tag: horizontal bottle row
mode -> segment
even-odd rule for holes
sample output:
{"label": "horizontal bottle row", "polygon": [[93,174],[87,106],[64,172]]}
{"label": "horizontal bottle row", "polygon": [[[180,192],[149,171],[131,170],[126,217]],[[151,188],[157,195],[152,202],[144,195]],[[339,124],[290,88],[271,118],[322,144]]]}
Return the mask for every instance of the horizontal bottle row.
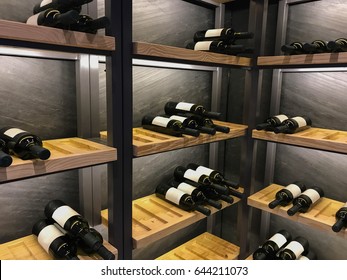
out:
{"label": "horizontal bottle row", "polygon": [[339,38],[335,40],[326,41],[322,40],[315,40],[310,43],[304,42],[291,42],[293,43],[287,45],[283,45],[281,48],[282,52],[287,55],[310,54],[320,53],[343,52],[347,51],[347,39],[343,38]]}

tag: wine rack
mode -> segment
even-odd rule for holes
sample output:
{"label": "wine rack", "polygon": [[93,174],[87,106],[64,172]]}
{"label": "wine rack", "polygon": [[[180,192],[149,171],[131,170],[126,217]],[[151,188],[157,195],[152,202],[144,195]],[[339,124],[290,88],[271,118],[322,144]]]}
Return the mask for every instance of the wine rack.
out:
{"label": "wine rack", "polygon": [[[153,242],[171,234],[178,230],[205,218],[207,217],[200,212],[194,211],[190,212],[183,210],[168,202],[158,197],[154,194],[134,200],[132,204],[132,215],[133,248],[138,248],[143,247]],[[104,209],[101,214],[103,223],[106,227],[108,224],[108,210]],[[231,206],[228,202],[220,201],[222,204],[222,209]],[[210,206],[205,206],[211,210],[211,215],[219,210]],[[241,200],[238,198],[234,197],[234,204]],[[243,192],[243,188],[240,188],[239,192]]]}
{"label": "wine rack", "polygon": [[[37,241],[37,237],[34,235],[30,235],[23,237],[0,245],[0,260],[51,260],[54,258],[44,250]],[[86,255],[83,251],[78,250],[77,254],[80,260],[101,260],[103,259],[97,254]],[[110,244],[108,242],[104,241],[103,245],[117,257],[117,249]]]}
{"label": "wine rack", "polygon": [[80,168],[114,161],[117,159],[117,149],[88,140],[76,137],[72,138],[49,140],[43,141],[43,146],[50,150],[51,154],[50,158],[46,160],[22,160],[14,156],[12,164],[6,168],[0,168],[0,182],[2,182],[29,177],[42,175],[76,168]]}
{"label": "wine rack", "polygon": [[318,128],[311,128],[292,134],[282,134],[284,133],[275,134],[274,132],[253,130],[252,137],[256,139],[269,141],[273,142],[305,147],[318,149],[335,152],[343,153],[347,153],[347,131],[342,131],[326,129]]}
{"label": "wine rack", "polygon": [[347,230],[345,229],[337,233],[333,232],[331,228],[335,222],[335,214],[342,206],[343,208],[344,203],[327,198],[323,197],[315,204],[310,208],[308,212],[304,213],[297,213],[293,216],[288,216],[287,211],[292,205],[284,206],[279,206],[273,209],[269,209],[268,205],[275,197],[276,192],[285,187],[275,184],[273,184],[255,193],[248,197],[248,205],[262,210],[288,219],[297,222],[307,225],[311,226],[320,230],[345,238],[347,238]]}
{"label": "wine rack", "polygon": [[209,233],[205,232],[176,248],[157,258],[156,260],[236,260],[238,257],[240,249],[239,247],[216,236]]}
{"label": "wine rack", "polygon": [[[152,154],[167,151],[193,146],[230,139],[243,136],[246,134],[247,126],[245,125],[231,123],[218,121],[214,121],[215,124],[231,128],[229,133],[216,132],[215,136],[201,133],[200,136],[196,137],[185,135],[181,137],[176,137],[160,133],[155,132],[141,128],[133,128],[133,153],[135,157],[138,157]],[[102,139],[107,139],[107,132],[103,131],[100,134]]]}

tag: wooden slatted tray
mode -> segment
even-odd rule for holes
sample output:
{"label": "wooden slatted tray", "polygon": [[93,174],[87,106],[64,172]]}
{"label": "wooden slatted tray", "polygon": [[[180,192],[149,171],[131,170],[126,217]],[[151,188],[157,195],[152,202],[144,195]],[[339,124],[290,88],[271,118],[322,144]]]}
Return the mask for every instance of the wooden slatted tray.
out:
{"label": "wooden slatted tray", "polygon": [[261,67],[267,67],[280,68],[300,66],[318,67],[319,66],[347,66],[347,52],[342,52],[340,53],[332,53],[310,54],[297,55],[275,56],[266,56],[258,57],[257,61],[257,65]]}
{"label": "wooden slatted tray", "polygon": [[286,211],[292,206],[290,205],[283,207],[279,206],[274,209],[270,209],[268,205],[274,198],[277,191],[285,187],[275,184],[273,184],[248,197],[248,205],[286,218],[300,223],[308,225],[313,227],[342,237],[347,238],[347,229],[342,229],[339,233],[335,233],[331,228],[335,221],[335,214],[345,203],[337,201],[327,198],[323,197],[306,213],[297,213],[293,216],[289,216]]}
{"label": "wooden slatted tray", "polygon": [[335,152],[343,153],[347,153],[347,131],[342,131],[325,129],[317,128],[309,128],[309,129],[293,134],[284,134],[282,133],[276,134],[272,132],[253,130],[252,137],[256,139],[264,140],[292,145],[312,148]]}
{"label": "wooden slatted tray", "polygon": [[[215,135],[201,134],[197,137],[186,135],[180,137],[176,137],[155,132],[141,128],[133,128],[133,152],[135,157],[138,157],[157,153],[167,151],[208,143],[239,137],[246,135],[247,126],[245,125],[224,122],[218,121],[214,121],[215,124],[229,127],[231,132],[227,133],[217,132]],[[107,139],[107,132],[104,131],[100,133],[102,139]]]}
{"label": "wooden slatted tray", "polygon": [[141,42],[133,42],[133,52],[136,57],[151,59],[172,60],[179,62],[194,62],[199,63],[221,65],[226,66],[249,67],[251,66],[251,59],[249,58],[222,54],[202,51],[196,51],[184,48],[155,44],[151,43]]}
{"label": "wooden slatted tray", "polygon": [[159,257],[155,260],[236,260],[238,257],[240,251],[239,247],[216,236],[206,232],[191,240],[178,247]]}
{"label": "wooden slatted tray", "polygon": [[75,137],[77,138],[69,138],[43,141],[43,146],[51,151],[51,157],[47,160],[22,160],[14,156],[13,157],[13,163],[7,168],[0,167],[0,182],[40,175],[72,169],[105,163],[113,161],[117,159],[117,150],[114,148],[84,139]]}
{"label": "wooden slatted tray", "polygon": [[[12,241],[2,244],[0,244],[0,260],[53,260],[54,258],[45,251],[40,245],[37,241],[37,237],[34,235],[31,235]],[[98,254],[88,255],[81,251],[78,251],[78,257],[82,260],[103,260]],[[114,254],[115,254],[117,260],[118,250],[110,244],[104,240],[104,246]]]}
{"label": "wooden slatted tray", "polygon": [[24,42],[37,43],[47,45],[56,45],[83,49],[105,51],[115,51],[115,38],[107,36],[102,36],[80,32],[70,31],[54,28],[42,26],[36,26],[18,22],[4,20],[0,20],[0,39],[10,40]]}
{"label": "wooden slatted tray", "polygon": [[[171,234],[178,230],[190,225],[206,217],[206,216],[196,211],[188,212],[180,209],[174,205],[159,198],[154,194],[133,201],[132,216],[133,247],[138,248],[143,247],[166,236]],[[102,223],[107,226],[108,224],[108,210],[106,209],[101,212],[102,219]],[[221,201],[223,209],[231,205],[223,201]],[[207,206],[211,211],[211,213],[215,213],[220,210]],[[238,198],[234,197],[234,204],[241,200]],[[243,190],[241,187],[240,189],[241,193]]]}

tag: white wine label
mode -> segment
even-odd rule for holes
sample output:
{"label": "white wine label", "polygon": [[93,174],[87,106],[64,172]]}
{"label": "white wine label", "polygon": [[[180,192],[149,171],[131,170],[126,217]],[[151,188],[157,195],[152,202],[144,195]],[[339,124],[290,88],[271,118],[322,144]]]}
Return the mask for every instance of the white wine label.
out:
{"label": "white wine label", "polygon": [[194,47],[194,50],[206,51],[210,49],[210,45],[212,44],[212,41],[200,41],[202,42],[197,42]]}
{"label": "white wine label", "polygon": [[178,206],[181,198],[185,193],[180,190],[177,189],[173,187],[166,192],[165,197],[167,200],[172,202]]}
{"label": "white wine label", "polygon": [[275,116],[277,117],[277,120],[278,118],[280,122],[282,122],[287,119],[288,119],[288,116],[282,114],[280,115]]}
{"label": "white wine label", "polygon": [[299,260],[311,260],[305,256],[301,255],[298,259]]}
{"label": "white wine label", "polygon": [[319,200],[320,199],[320,195],[316,190],[312,189],[309,189],[304,192],[302,193],[306,195],[311,199],[312,203],[312,204]]}
{"label": "white wine label", "polygon": [[152,122],[153,125],[155,125],[163,127],[167,127],[168,124],[171,120],[169,118],[161,117],[155,117]]}
{"label": "white wine label", "polygon": [[191,169],[188,169],[184,174],[184,178],[188,179],[195,182],[199,182],[199,178],[201,177],[201,174],[200,174],[195,171]]}
{"label": "white wine label", "polygon": [[42,0],[41,5],[40,3],[40,7],[42,7],[51,3],[52,3],[53,0]]}
{"label": "white wine label", "polygon": [[286,247],[286,249],[287,249],[291,251],[295,254],[296,258],[297,259],[304,251],[304,247],[300,243],[296,241],[293,241],[289,243]]}
{"label": "white wine label", "polygon": [[187,111],[191,111],[190,110],[195,104],[192,103],[180,102],[176,105],[176,109]]}
{"label": "white wine label", "polygon": [[9,137],[13,138],[17,135],[21,133],[26,132],[26,131],[16,128],[11,128],[7,130],[4,132],[4,136],[5,135]]}
{"label": "white wine label", "polygon": [[206,31],[205,36],[206,37],[217,37],[221,36],[221,34],[223,30],[223,28],[219,29],[211,29]]}
{"label": "white wine label", "polygon": [[274,242],[278,245],[278,248],[282,247],[287,241],[287,239],[282,235],[283,234],[277,233],[276,234],[272,236],[269,240],[273,241]]}
{"label": "white wine label", "polygon": [[32,25],[38,25],[38,20],[39,14],[36,14],[28,18],[26,23]]}
{"label": "white wine label", "polygon": [[298,123],[299,127],[303,127],[307,125],[307,123],[305,119],[301,117],[294,117],[293,119]]}
{"label": "white wine label", "polygon": [[177,120],[183,123],[187,118],[185,117],[174,115],[173,115],[169,117],[171,118],[169,119],[176,120]]}
{"label": "white wine label", "polygon": [[298,197],[301,193],[301,191],[300,187],[294,184],[290,184],[284,189],[286,189],[292,193],[293,197],[294,198]]}
{"label": "white wine label", "polygon": [[39,244],[43,247],[46,252],[49,253],[49,248],[52,242],[57,238],[64,235],[63,234],[58,228],[57,228],[53,225],[49,225],[47,226],[41,230],[38,236],[38,240]]}
{"label": "white wine label", "polygon": [[192,193],[196,188],[186,183],[182,183],[178,185],[177,189],[178,189],[190,195],[192,194]]}
{"label": "white wine label", "polygon": [[203,166],[199,166],[196,170],[196,172],[202,175],[207,175],[209,176],[213,171],[213,170]]}
{"label": "white wine label", "polygon": [[64,227],[65,224],[68,219],[74,216],[79,215],[79,213],[78,213],[70,207],[66,205],[60,207],[55,210],[52,216],[53,220],[54,220],[62,227]]}

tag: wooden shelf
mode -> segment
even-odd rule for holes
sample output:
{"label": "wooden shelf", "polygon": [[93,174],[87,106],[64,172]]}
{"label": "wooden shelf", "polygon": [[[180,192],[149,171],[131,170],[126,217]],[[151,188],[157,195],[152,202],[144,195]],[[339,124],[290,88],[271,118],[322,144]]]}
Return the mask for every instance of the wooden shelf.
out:
{"label": "wooden shelf", "polygon": [[183,63],[191,62],[209,64],[228,66],[247,67],[251,67],[251,59],[246,57],[233,56],[209,52],[201,51],[196,51],[184,48],[163,45],[143,42],[133,42],[133,54],[138,57],[150,59],[171,60],[178,62],[185,62]]}
{"label": "wooden shelf", "polygon": [[24,43],[35,43],[45,45],[62,46],[72,48],[77,48],[81,50],[114,51],[115,49],[115,38],[107,36],[103,36],[80,32],[71,31],[42,26],[36,26],[18,22],[4,20],[0,20],[0,41],[2,39]]}
{"label": "wooden shelf", "polygon": [[306,213],[297,213],[293,216],[289,216],[286,211],[292,206],[290,205],[285,207],[279,206],[274,209],[270,209],[268,205],[274,198],[277,191],[285,187],[275,184],[273,184],[248,197],[248,205],[276,215],[281,216],[293,221],[308,225],[332,234],[340,236],[347,239],[347,229],[344,229],[337,233],[334,232],[331,227],[335,222],[335,214],[345,203],[337,201],[327,198],[323,197]]}
{"label": "wooden shelf", "polygon": [[[143,247],[151,243],[171,234],[196,222],[207,217],[200,212],[194,211],[190,212],[182,210],[170,203],[159,198],[154,194],[133,201],[132,212],[132,217],[133,247],[138,248]],[[101,212],[102,222],[106,227],[108,224],[108,210],[106,209]],[[215,213],[219,210],[210,206],[205,206],[211,210],[211,214]],[[221,201],[223,209],[231,205],[231,204]],[[241,200],[238,198],[234,197],[234,204]],[[239,189],[242,193],[242,188]]]}
{"label": "wooden shelf", "polygon": [[256,139],[263,140],[280,143],[311,148],[329,151],[341,153],[347,153],[347,131],[342,131],[325,129],[317,128],[309,128],[309,129],[293,134],[284,134],[282,133],[276,134],[272,132],[253,130],[252,137]]}
{"label": "wooden shelf", "polygon": [[261,67],[283,68],[288,67],[298,67],[302,66],[306,67],[333,66],[347,66],[347,52],[341,52],[339,53],[330,53],[312,54],[296,55],[274,56],[264,56],[258,57],[257,61],[257,65]]}
{"label": "wooden shelf", "polygon": [[29,177],[47,174],[71,169],[84,167],[115,161],[117,158],[117,149],[97,143],[84,139],[75,137],[77,138],[69,138],[43,141],[43,146],[50,150],[51,154],[50,158],[46,160],[41,160],[37,159],[33,160],[22,160],[14,156],[12,164],[7,168],[0,167],[0,182]]}
{"label": "wooden shelf", "polygon": [[[151,131],[141,128],[133,128],[133,153],[135,157],[138,157],[157,153],[162,152],[174,150],[197,145],[225,140],[243,136],[246,134],[247,126],[245,125],[236,124],[218,121],[214,121],[214,123],[219,125],[226,126],[230,128],[230,132],[228,133],[217,132],[215,135],[201,134],[197,137],[186,135],[180,137],[176,137]],[[102,139],[107,139],[107,133],[108,132],[104,131],[100,133]]]}
{"label": "wooden shelf", "polygon": [[[2,244],[0,244],[0,260],[53,260],[54,258],[45,251],[40,245],[37,241],[37,237],[34,235],[30,235],[25,237],[12,241]],[[98,254],[88,255],[81,251],[76,252],[81,260],[103,260]],[[117,260],[118,250],[110,244],[104,240],[104,246],[114,254],[115,254]]]}
{"label": "wooden shelf", "polygon": [[216,236],[206,232],[202,234],[178,247],[159,257],[155,260],[237,260],[240,251],[239,247]]}

